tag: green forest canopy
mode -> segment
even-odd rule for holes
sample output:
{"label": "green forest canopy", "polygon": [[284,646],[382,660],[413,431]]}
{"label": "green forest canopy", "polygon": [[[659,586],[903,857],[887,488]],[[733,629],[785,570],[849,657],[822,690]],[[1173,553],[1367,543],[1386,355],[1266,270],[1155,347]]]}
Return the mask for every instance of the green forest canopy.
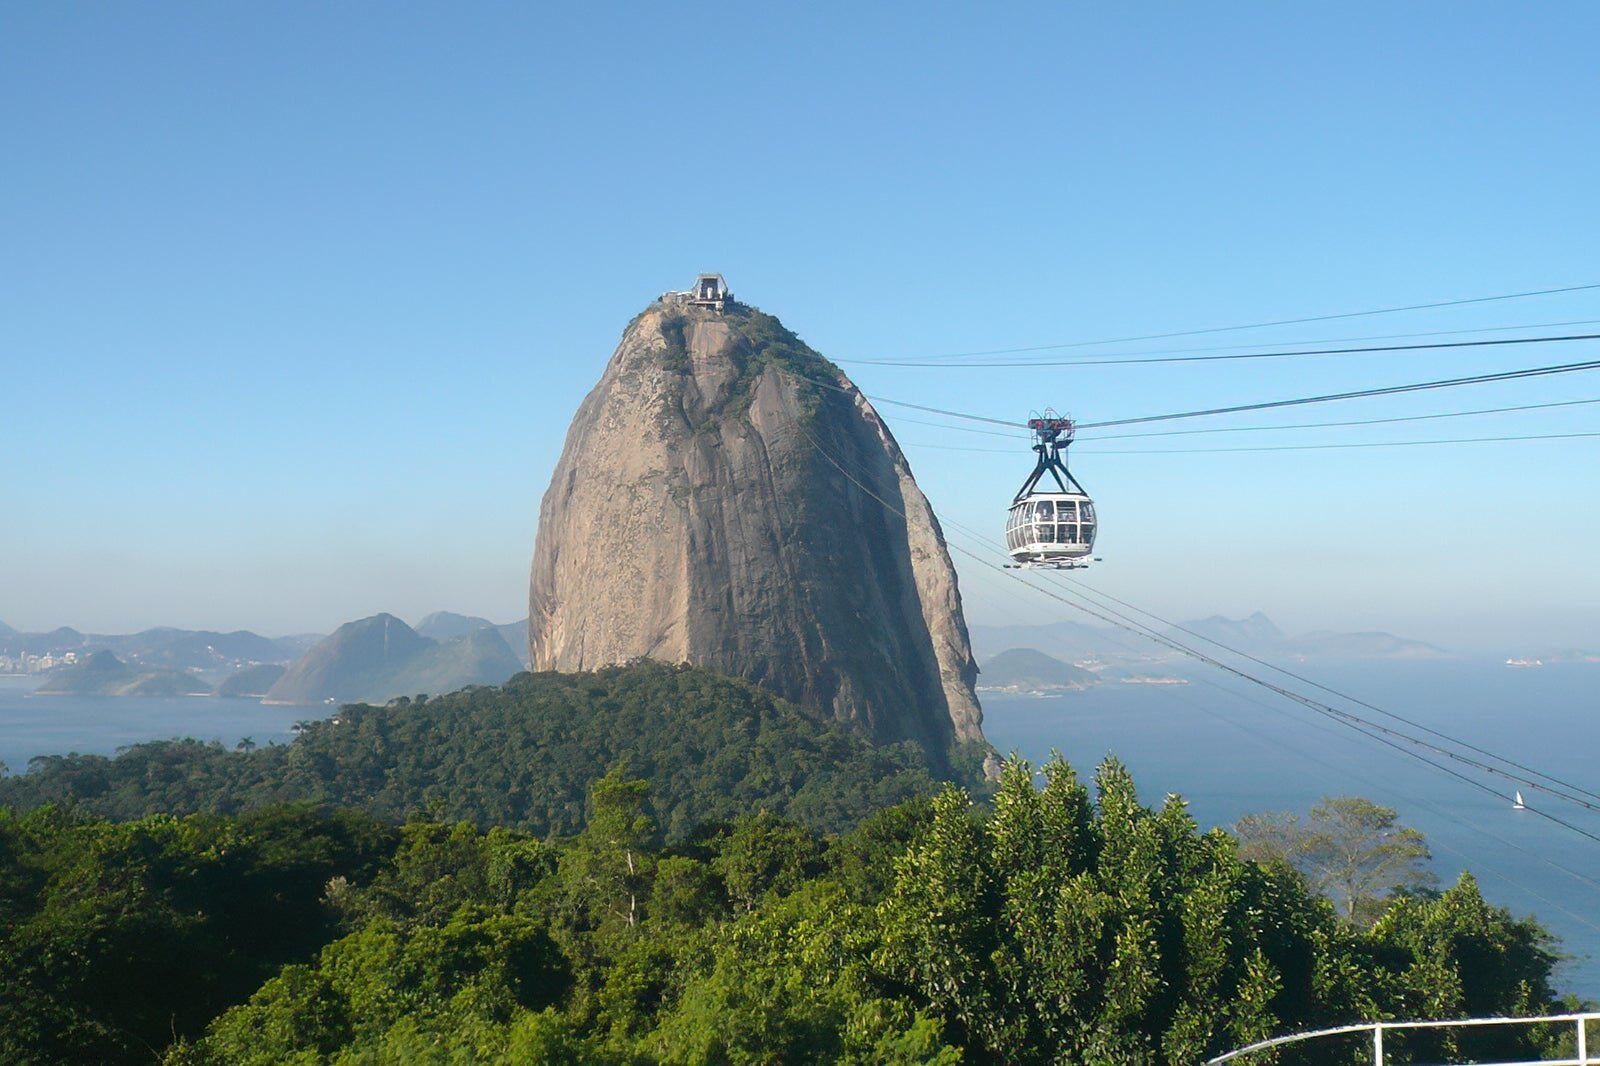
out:
{"label": "green forest canopy", "polygon": [[[0,1061],[43,1063],[674,1062],[1190,1063],[1269,1034],[1378,1018],[1538,1013],[1554,1005],[1549,938],[1537,925],[1485,904],[1470,876],[1440,894],[1399,894],[1364,907],[1359,924],[1340,914],[1288,860],[1247,861],[1228,832],[1200,832],[1177,797],[1147,809],[1124,768],[1108,760],[1089,787],[1059,760],[1044,768],[1044,788],[1022,761],[980,791],[935,780],[914,744],[882,748],[746,684],[694,669],[642,663],[583,675],[521,675],[503,687],[342,709],[332,720],[305,724],[295,744],[237,753],[190,741],[137,746],[117,758],[49,757],[0,786]],[[1541,1035],[1478,1031],[1455,1037],[1395,1037],[1399,1055],[1535,1057]]]}
{"label": "green forest canopy", "polygon": [[[1056,761],[1040,790],[1027,763],[1010,763],[988,812],[957,787],[880,810],[848,833],[827,835],[766,811],[746,813],[663,848],[645,784],[614,770],[593,785],[586,829],[561,841],[420,816],[397,828],[358,814],[287,805],[240,815],[148,816],[120,824],[47,805],[22,815],[0,809],[0,1059],[5,1061],[212,1064],[416,1062],[725,1063],[1189,1063],[1268,1034],[1369,1018],[1532,1013],[1551,1007],[1550,955],[1539,927],[1485,904],[1469,876],[1435,898],[1399,897],[1366,933],[1345,921],[1287,865],[1242,862],[1228,833],[1200,833],[1178,799],[1147,809],[1121,765],[1103,764],[1091,788]],[[1462,1034],[1459,1047],[1397,1039],[1393,1050],[1425,1062],[1465,1054],[1535,1058],[1538,1034]],[[1356,1046],[1282,1063],[1362,1061]]]}

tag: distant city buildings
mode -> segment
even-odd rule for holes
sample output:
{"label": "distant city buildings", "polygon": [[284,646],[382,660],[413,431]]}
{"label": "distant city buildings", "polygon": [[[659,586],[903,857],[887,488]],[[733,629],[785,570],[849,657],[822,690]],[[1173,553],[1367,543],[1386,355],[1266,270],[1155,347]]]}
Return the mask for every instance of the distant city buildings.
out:
{"label": "distant city buildings", "polygon": [[79,655],[73,650],[57,655],[49,653],[42,655],[35,655],[20,653],[14,657],[0,654],[0,674],[41,674],[60,666],[77,665]]}

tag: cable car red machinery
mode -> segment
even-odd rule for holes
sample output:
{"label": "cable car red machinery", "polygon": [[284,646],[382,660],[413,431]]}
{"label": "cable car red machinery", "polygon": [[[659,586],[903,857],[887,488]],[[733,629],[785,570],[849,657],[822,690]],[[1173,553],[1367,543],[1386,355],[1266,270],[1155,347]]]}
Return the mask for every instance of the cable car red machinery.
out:
{"label": "cable car red machinery", "polygon": [[[1009,510],[1006,531],[1007,547],[1015,567],[1065,569],[1086,567],[1091,560],[1097,524],[1094,502],[1066,468],[1065,453],[1074,436],[1074,422],[1047,408],[1042,416],[1030,418],[1027,424],[1035,439],[1032,449],[1039,454],[1037,464],[1014,498]],[[1041,489],[1040,484],[1047,472],[1055,486]]]}

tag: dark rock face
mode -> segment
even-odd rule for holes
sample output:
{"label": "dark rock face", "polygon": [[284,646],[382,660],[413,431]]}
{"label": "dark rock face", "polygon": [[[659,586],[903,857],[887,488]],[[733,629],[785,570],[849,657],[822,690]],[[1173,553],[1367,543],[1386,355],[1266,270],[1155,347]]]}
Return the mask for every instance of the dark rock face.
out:
{"label": "dark rock face", "polygon": [[881,741],[915,739],[937,756],[958,740],[982,740],[973,662],[954,572],[937,522],[887,427],[846,377],[767,315],[736,304],[723,312],[657,303],[632,322],[602,377],[576,414],[542,507],[531,575],[529,641],[534,670],[586,670],[639,657],[689,663],[751,680],[791,701],[829,713]]}

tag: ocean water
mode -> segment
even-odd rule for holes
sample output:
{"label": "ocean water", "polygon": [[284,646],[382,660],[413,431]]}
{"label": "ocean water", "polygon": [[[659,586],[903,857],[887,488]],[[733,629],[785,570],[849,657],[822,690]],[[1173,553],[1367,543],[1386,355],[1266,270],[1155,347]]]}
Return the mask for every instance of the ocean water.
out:
{"label": "ocean water", "polygon": [[219,741],[230,749],[246,736],[259,745],[291,742],[294,722],[326,716],[324,709],[265,705],[253,700],[200,697],[97,697],[32,694],[41,680],[36,677],[0,676],[0,759],[11,773],[22,773],[35,756],[74,753],[112,756],[118,748],[144,741],[178,738]]}
{"label": "ocean water", "polygon": [[[1230,825],[1248,812],[1306,811],[1324,796],[1361,795],[1398,810],[1399,820],[1426,833],[1441,887],[1452,883],[1463,869],[1473,872],[1487,901],[1538,921],[1561,937],[1557,989],[1600,1000],[1600,840],[1600,815],[1424,751],[1434,767],[1255,686],[1197,665],[1184,671],[1187,685],[1107,684],[1042,699],[984,694],[985,732],[997,747],[1039,763],[1057,750],[1086,778],[1108,754],[1128,765],[1144,803],[1156,807],[1169,792],[1182,795],[1201,828]],[[1600,723],[1600,664],[1550,664],[1533,670],[1454,660],[1296,667],[1296,672],[1387,711],[1599,793],[1596,728]],[[1380,714],[1290,682],[1293,688],[1385,724],[1400,726]],[[1513,810],[1511,793],[1520,786],[1530,810]],[[1541,811],[1582,830],[1581,834],[1542,817]]]}

